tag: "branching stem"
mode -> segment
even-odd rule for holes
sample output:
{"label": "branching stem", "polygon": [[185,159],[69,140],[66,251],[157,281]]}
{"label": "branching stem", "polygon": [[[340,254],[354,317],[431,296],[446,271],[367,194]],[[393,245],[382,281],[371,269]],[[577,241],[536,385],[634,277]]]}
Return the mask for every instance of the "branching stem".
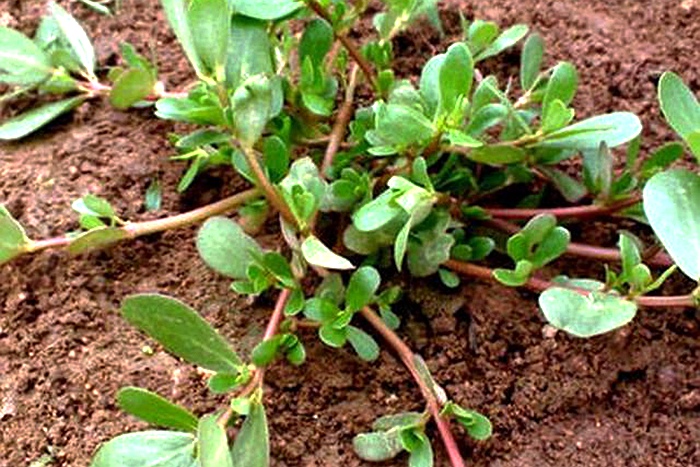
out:
{"label": "branching stem", "polygon": [[557,217],[573,217],[579,219],[597,217],[614,213],[634,205],[641,201],[641,196],[637,195],[624,200],[613,203],[606,206],[597,205],[579,206],[560,208],[528,209],[487,208],[486,212],[495,218],[508,219],[528,219],[540,214],[551,214]]}
{"label": "branching stem", "polygon": [[[210,217],[231,211],[248,202],[261,196],[260,190],[254,188],[236,194],[224,199],[206,206],[184,213],[165,218],[147,221],[128,223],[119,228],[126,233],[125,239],[131,239],[150,234],[182,227],[203,221]],[[45,249],[58,248],[67,246],[75,239],[70,237],[58,237],[44,240],[32,241],[27,248],[28,253],[38,252]]]}
{"label": "branching stem", "polygon": [[426,401],[427,407],[436,424],[451,463],[452,467],[464,467],[465,464],[450,428],[448,420],[441,416],[440,411],[440,405],[432,389],[429,387],[421,376],[414,362],[414,354],[406,344],[402,341],[398,335],[391,330],[375,312],[368,307],[365,307],[359,312],[387,342],[395,351],[419,387],[422,394]]}
{"label": "branching stem", "polygon": [[[369,62],[365,59],[352,41],[348,38],[347,33],[333,30],[335,37],[344,47],[355,62],[361,68],[363,73],[368,81],[374,89],[378,89],[376,77]],[[332,21],[329,12],[315,0],[307,0],[306,3],[316,14],[330,24],[332,24]]]}
{"label": "branching stem", "polygon": [[[645,307],[696,307],[696,298],[691,294],[678,296],[639,296],[632,299],[637,305]],[[495,281],[493,274],[493,270],[487,267],[477,265],[454,260],[449,260],[444,265],[448,268],[460,274],[490,281]],[[531,277],[523,286],[524,287],[537,292],[541,292],[554,286],[563,287],[562,285],[553,283],[553,282],[535,277]],[[586,290],[570,287],[571,289],[584,294],[589,294]]]}
{"label": "branching stem", "polygon": [[348,84],[345,93],[345,97],[338,113],[336,121],[331,132],[321,168],[321,173],[326,175],[330,168],[344,138],[349,123],[353,115],[355,90],[357,85],[357,80],[359,65],[355,63],[350,72]]}

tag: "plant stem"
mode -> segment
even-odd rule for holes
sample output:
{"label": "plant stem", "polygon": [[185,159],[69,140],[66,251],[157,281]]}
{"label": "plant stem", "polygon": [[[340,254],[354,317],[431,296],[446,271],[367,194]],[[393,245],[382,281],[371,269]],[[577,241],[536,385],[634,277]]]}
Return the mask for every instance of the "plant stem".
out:
{"label": "plant stem", "polygon": [[[638,305],[651,308],[658,307],[697,307],[695,297],[691,294],[687,295],[673,296],[660,297],[662,296],[639,296],[631,299]],[[443,265],[457,273],[490,281],[495,281],[492,269],[485,267],[454,260],[449,260]],[[536,292],[541,292],[552,287],[564,287],[560,284],[556,284],[550,281],[534,277],[532,277],[522,286]],[[585,295],[590,292],[581,288],[568,287],[573,290]]]}
{"label": "plant stem", "polygon": [[271,205],[278,211],[285,221],[292,225],[297,225],[296,219],[289,207],[277,190],[272,184],[268,178],[258,160],[254,150],[241,145],[240,147],[244,154],[248,163],[258,182],[258,185]]}
{"label": "plant stem", "polygon": [[357,79],[359,64],[354,64],[350,72],[348,84],[346,90],[344,100],[338,112],[336,121],[331,132],[330,137],[321,168],[321,173],[326,175],[332,165],[333,160],[339,149],[341,143],[344,138],[348,125],[353,115],[355,90],[357,85]]}
{"label": "plant stem", "polygon": [[[378,89],[376,78],[371,66],[362,55],[360,51],[356,47],[349,39],[345,32],[341,32],[334,29],[335,38],[343,45],[353,59],[362,70],[366,78],[374,89]],[[315,0],[307,0],[306,3],[317,15],[332,25],[332,21],[329,12]]]}
{"label": "plant stem", "polygon": [[[291,294],[291,290],[286,288],[281,291],[277,299],[273,312],[268,323],[263,337],[263,341],[267,341],[274,337],[277,333],[284,314],[284,309]],[[249,395],[254,391],[262,386],[264,379],[265,368],[256,368],[253,377],[240,392],[237,393],[237,397],[245,397]],[[217,422],[225,428],[233,414],[233,411],[229,405]]]}
{"label": "plant stem", "polygon": [[[161,98],[183,98],[188,96],[188,92],[173,92],[165,91],[161,82],[158,82],[150,95],[143,99],[147,101],[156,101]],[[112,86],[106,85],[93,80],[79,83],[79,87],[93,95],[105,95],[110,93],[112,89]]]}
{"label": "plant stem", "polygon": [[[239,193],[214,203],[188,212],[165,218],[147,221],[128,223],[119,228],[126,233],[125,239],[131,239],[150,234],[182,227],[202,221],[212,216],[222,214],[235,209],[249,201],[260,197],[261,193],[256,187]],[[69,245],[75,237],[58,237],[44,240],[32,241],[27,248],[28,254],[46,249],[63,247]]]}
{"label": "plant stem", "polygon": [[637,195],[621,201],[616,202],[606,206],[592,205],[561,208],[527,209],[516,209],[486,208],[486,212],[495,218],[510,219],[528,219],[540,214],[550,214],[559,217],[565,217],[588,218],[601,216],[613,213],[634,205],[641,201],[641,196]]}
{"label": "plant stem", "polygon": [[364,307],[360,312],[363,316],[374,328],[390,345],[395,351],[419,387],[422,394],[426,401],[428,410],[434,419],[451,463],[452,467],[464,467],[465,464],[449,426],[449,422],[440,415],[440,405],[432,389],[426,383],[421,376],[414,362],[414,354],[406,344],[402,341],[398,335],[391,330],[375,312],[368,307]]}
{"label": "plant stem", "polygon": [[[566,251],[568,255],[608,261],[620,261],[621,257],[618,249],[601,247],[580,243],[570,242]],[[674,264],[673,260],[665,253],[658,251],[649,257],[644,259],[645,263],[652,266],[663,267],[669,267]],[[493,219],[486,221],[486,224],[508,233],[513,234],[520,231],[520,227],[516,225],[501,219]]]}

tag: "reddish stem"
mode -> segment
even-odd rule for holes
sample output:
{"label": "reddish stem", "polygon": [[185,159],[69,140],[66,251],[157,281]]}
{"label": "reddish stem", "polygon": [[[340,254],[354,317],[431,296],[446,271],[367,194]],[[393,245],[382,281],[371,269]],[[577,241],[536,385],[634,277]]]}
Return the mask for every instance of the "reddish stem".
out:
{"label": "reddish stem", "polygon": [[422,394],[426,401],[428,410],[435,422],[443,442],[452,466],[455,467],[464,467],[465,464],[453,435],[450,429],[448,420],[441,416],[440,411],[440,405],[433,391],[424,381],[414,363],[414,354],[410,349],[383,321],[377,314],[368,307],[364,307],[360,312],[365,319],[375,328],[396,352],[404,365],[408,370],[419,387]]}
{"label": "reddish stem", "polygon": [[[618,249],[593,246],[587,244],[571,242],[567,248],[566,253],[570,255],[606,261],[620,261],[621,257]],[[673,260],[665,253],[660,251],[653,254],[653,256],[644,259],[645,263],[652,266],[665,267],[669,267],[674,264]],[[512,234],[519,232],[522,229],[517,225],[501,219],[490,219],[485,223],[505,232]]]}
{"label": "reddish stem", "polygon": [[336,121],[331,132],[330,137],[321,168],[321,173],[326,175],[332,164],[333,160],[339,149],[346,132],[349,123],[353,115],[355,90],[357,85],[357,78],[359,67],[356,63],[351,70],[348,85],[345,94],[344,100],[337,115]]}
{"label": "reddish stem", "polygon": [[528,219],[541,214],[550,214],[559,217],[567,217],[586,218],[602,216],[613,213],[634,205],[641,201],[641,196],[633,196],[633,197],[605,206],[592,205],[586,206],[579,206],[560,208],[526,209],[492,208],[487,208],[486,211],[493,217],[505,219]]}
{"label": "reddish stem", "polygon": [[[644,296],[634,297],[632,300],[640,306],[649,307],[696,307],[696,300],[692,294],[687,295],[659,297],[660,296]],[[458,273],[469,276],[491,281],[495,281],[492,269],[485,267],[454,260],[448,260],[444,265],[448,268]],[[532,277],[522,286],[537,292],[541,292],[552,287],[564,287],[560,284],[556,284],[550,281],[534,277]],[[583,294],[589,294],[587,290],[571,287],[567,287]]]}

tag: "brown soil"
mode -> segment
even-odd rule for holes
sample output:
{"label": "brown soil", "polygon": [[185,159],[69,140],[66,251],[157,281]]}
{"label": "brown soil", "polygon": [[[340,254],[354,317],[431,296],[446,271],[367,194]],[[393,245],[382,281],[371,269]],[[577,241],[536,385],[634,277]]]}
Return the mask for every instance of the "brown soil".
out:
{"label": "brown soil", "polygon": [[[425,358],[436,379],[458,403],[484,412],[494,421],[494,438],[484,443],[471,442],[458,430],[461,449],[471,465],[516,466],[700,466],[700,402],[699,315],[689,310],[642,310],[633,324],[618,332],[588,340],[543,336],[543,323],[533,294],[480,283],[467,283],[459,296],[430,291],[435,285],[415,284],[402,312],[405,318],[400,334]],[[117,410],[114,391],[124,385],[139,385],[169,396],[203,414],[222,402],[208,394],[201,375],[159,350],[149,357],[140,350],[151,342],[125,324],[116,311],[124,296],[138,291],[161,291],[191,303],[244,351],[259,337],[271,304],[266,298],[251,306],[228,291],[228,281],[207,270],[194,252],[192,228],[137,240],[87,257],[70,259],[60,252],[47,252],[0,267],[0,467],[25,466],[50,451],[57,466],[86,466],[96,445],[114,435],[145,426]],[[149,110],[118,113],[102,102],[93,102],[21,144],[0,144],[0,200],[26,226],[31,237],[45,238],[77,228],[69,202],[88,191],[111,199],[126,219],[142,219],[180,212],[237,191],[243,185],[227,173],[210,174],[181,199],[173,190],[184,167],[166,160],[172,151],[165,136],[176,127],[153,118]],[[674,68],[696,89],[700,89],[700,6],[696,1],[601,1],[476,0],[449,4],[443,13],[450,31],[456,32],[457,10],[506,25],[522,21],[542,33],[547,43],[549,63],[567,59],[577,64],[582,78],[576,104],[580,117],[613,110],[632,110],[644,120],[647,148],[671,137],[658,115],[654,84],[661,71]],[[351,452],[352,435],[367,429],[378,414],[421,408],[421,398],[408,376],[391,354],[384,352],[377,364],[364,364],[349,352],[328,349],[307,334],[308,363],[299,369],[279,364],[268,372],[266,394],[275,466],[364,466]],[[125,0],[123,13],[109,19],[68,1],[96,40],[101,64],[115,64],[117,44],[125,39],[141,50],[156,49],[164,79],[174,89],[185,84],[191,75],[155,1]],[[447,43],[424,26],[396,41],[401,74],[416,74],[426,58]],[[34,30],[44,1],[2,0],[0,16],[29,33]],[[164,186],[164,205],[160,213],[143,213],[143,193],[156,176]],[[585,234],[585,239],[614,244],[615,226],[595,223]],[[567,267],[579,273],[601,274],[601,265],[567,261]],[[498,71],[512,74],[518,52],[510,52]],[[438,465],[447,465],[437,441]],[[17,106],[2,111],[6,117],[22,108]],[[404,458],[386,465],[405,465]],[[275,238],[262,238],[270,246]]]}

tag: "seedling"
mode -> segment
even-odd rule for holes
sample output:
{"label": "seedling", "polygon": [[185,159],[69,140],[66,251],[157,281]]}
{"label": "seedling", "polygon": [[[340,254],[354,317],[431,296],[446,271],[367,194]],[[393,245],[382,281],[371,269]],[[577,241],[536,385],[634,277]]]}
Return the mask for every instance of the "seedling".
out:
{"label": "seedling", "polygon": [[[107,98],[117,111],[152,105],[156,117],[199,125],[191,134],[173,136],[173,160],[188,162],[177,191],[187,190],[199,174],[218,164],[235,170],[254,187],[201,209],[144,223],[123,220],[108,201],[89,193],[73,203],[81,230],[55,239],[32,240],[7,209],[0,207],[0,261],[58,246],[77,254],[131,238],[203,221],[196,244],[203,262],[232,281],[232,294],[278,296],[263,338],[249,356],[242,356],[188,305],[160,294],[132,295],[121,304],[124,318],[174,355],[211,373],[208,384],[212,392],[229,395],[229,403],[218,411],[198,416],[144,389],[129,387],[117,394],[120,407],[162,430],[123,434],[99,447],[93,467],[162,465],[269,466],[270,448],[265,407],[264,370],[283,359],[300,366],[306,359],[305,343],[315,335],[331,349],[350,348],[363,360],[376,360],[385,341],[411,373],[425,400],[425,411],[382,415],[352,442],[357,455],[368,461],[385,461],[406,452],[409,466],[432,466],[435,454],[425,427],[434,422],[452,466],[465,465],[451,428],[455,421],[475,440],[486,440],[494,430],[486,416],[450,400],[419,355],[414,354],[394,331],[401,326],[400,289],[384,285],[399,272],[416,277],[437,276],[447,287],[458,288],[461,275],[537,290],[544,318],[551,326],[577,338],[602,335],[628,324],[643,306],[698,306],[699,290],[676,297],[652,295],[676,269],[700,282],[700,175],[688,169],[667,169],[688,150],[700,158],[700,104],[678,75],[668,72],[659,80],[660,109],[684,142],[666,144],[645,158],[639,158],[642,122],[630,112],[614,112],[579,120],[572,106],[581,79],[573,65],[565,61],[543,70],[544,41],[521,24],[503,30],[493,22],[463,20],[463,38],[427,60],[417,83],[395,78],[393,38],[423,15],[439,28],[436,1],[385,1],[385,10],[374,17],[376,35],[359,44],[347,34],[364,15],[368,2],[272,0],[162,0],[162,6],[197,78],[185,92],[165,92],[155,65],[127,44],[122,45],[123,65],[107,70],[98,66],[88,35],[69,13],[53,2],[33,39],[7,28],[0,28],[0,81],[15,88],[2,99],[35,92],[65,96],[0,124],[1,139],[21,139],[90,99]],[[565,223],[613,214],[649,223],[667,254],[623,231],[616,249],[575,243]],[[598,278],[551,277],[553,264],[566,253],[607,263]],[[477,66],[524,40],[518,77],[483,76]],[[270,215],[279,216],[283,244],[264,250],[252,235]],[[512,187],[529,188],[539,179],[539,191],[502,207],[495,202],[512,200]],[[158,211],[162,187],[155,181],[145,195],[145,207]],[[544,189],[568,204],[563,207],[541,207]],[[582,172],[564,171],[560,163],[580,156]],[[512,261],[512,266],[494,269],[485,266],[497,255]],[[358,101],[354,92],[361,86],[372,98]],[[624,169],[614,169],[618,157],[626,157]],[[222,215],[237,210],[238,222]],[[233,438],[227,428],[239,428]]]}

